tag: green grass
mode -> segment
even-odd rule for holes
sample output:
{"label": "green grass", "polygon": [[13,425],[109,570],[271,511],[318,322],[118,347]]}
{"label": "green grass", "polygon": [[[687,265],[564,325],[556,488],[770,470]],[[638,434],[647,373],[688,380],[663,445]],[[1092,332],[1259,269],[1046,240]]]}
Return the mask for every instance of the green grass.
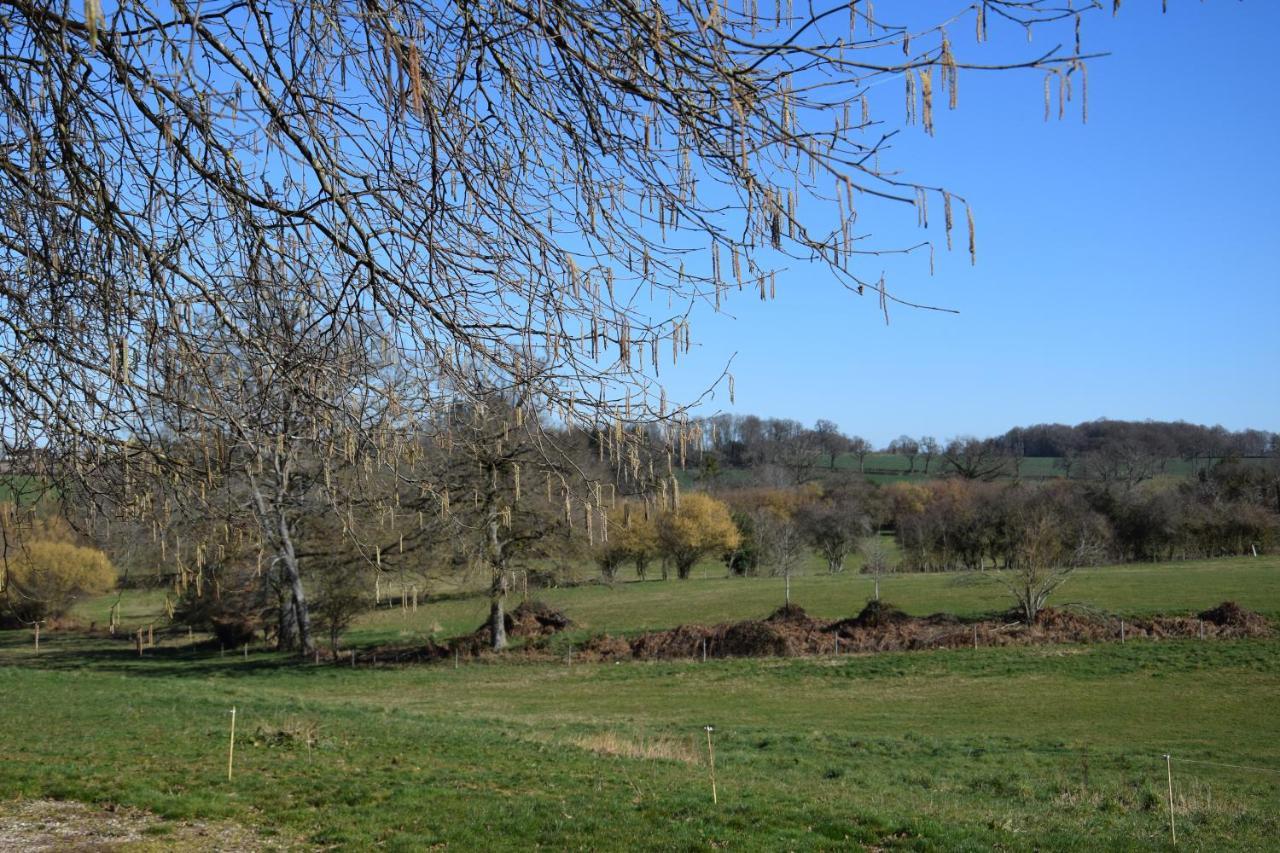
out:
{"label": "green grass", "polygon": [[[0,689],[9,723],[0,730],[0,798],[63,798],[148,808],[166,820],[229,819],[288,844],[414,850],[440,845],[463,849],[712,849],[830,849],[861,845],[911,849],[1159,849],[1169,847],[1163,753],[1173,753],[1179,840],[1198,849],[1269,849],[1280,832],[1280,774],[1190,763],[1195,760],[1280,770],[1280,640],[1163,642],[904,653],[817,659],[560,665],[507,662],[387,669],[300,665],[272,652],[220,655],[174,631],[139,659],[127,642],[47,632],[37,659],[26,632],[0,632]],[[1280,559],[1269,557],[1101,568],[1077,573],[1059,597],[1122,613],[1198,610],[1229,597],[1274,616],[1280,613]],[[763,615],[780,601],[781,580],[711,578],[541,591],[580,623],[575,636]],[[485,604],[473,598],[367,615],[351,638],[360,644],[475,628]],[[957,586],[949,575],[907,575],[887,578],[882,593],[909,611],[977,614],[1005,604],[995,587]],[[819,616],[847,615],[862,606],[870,580],[848,574],[793,578],[793,598]],[[124,592],[124,618],[152,618],[164,594]],[[720,804],[711,804],[703,724],[714,724]],[[237,776],[225,780],[227,711],[238,708]],[[111,599],[85,603],[82,613],[104,615]]]}
{"label": "green grass", "polygon": [[[274,654],[222,658],[175,644],[138,659],[123,644],[55,636],[37,660],[17,633],[0,634],[0,688],[9,722],[0,732],[0,797],[55,797],[149,808],[167,820],[224,819],[248,825],[285,843],[418,851],[439,844],[461,849],[713,849],[834,849],[862,844],[905,849],[1162,849],[1168,846],[1163,752],[1173,753],[1180,842],[1201,849],[1268,849],[1280,831],[1280,775],[1181,762],[1182,758],[1280,768],[1280,718],[1272,708],[1280,686],[1280,645],[1274,641],[1136,643],[1087,647],[908,653],[832,659],[563,666],[507,663],[378,670],[288,665]],[[703,724],[714,723],[719,804],[711,804]],[[225,779],[228,709],[238,708],[237,770],[232,782]],[[645,741],[670,758],[630,758],[599,750]],[[315,732],[312,745],[289,733]]]}

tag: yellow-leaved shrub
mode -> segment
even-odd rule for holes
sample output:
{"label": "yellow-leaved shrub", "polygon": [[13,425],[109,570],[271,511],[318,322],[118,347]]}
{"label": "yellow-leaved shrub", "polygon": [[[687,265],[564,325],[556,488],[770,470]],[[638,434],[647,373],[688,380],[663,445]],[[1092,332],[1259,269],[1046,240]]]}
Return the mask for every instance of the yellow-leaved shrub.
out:
{"label": "yellow-leaved shrub", "polygon": [[11,551],[4,574],[3,590],[0,595],[5,620],[26,623],[63,616],[79,597],[105,593],[113,587],[117,579],[116,571],[103,551],[64,542],[35,540],[23,542]]}

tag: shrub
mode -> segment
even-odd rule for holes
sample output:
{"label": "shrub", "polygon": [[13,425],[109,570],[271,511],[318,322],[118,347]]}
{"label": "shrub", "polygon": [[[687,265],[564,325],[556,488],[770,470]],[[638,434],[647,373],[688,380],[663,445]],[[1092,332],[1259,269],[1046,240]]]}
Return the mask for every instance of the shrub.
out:
{"label": "shrub", "polygon": [[211,562],[195,567],[181,591],[173,615],[173,622],[213,633],[223,646],[235,648],[253,640],[277,613],[282,596],[271,584],[268,577],[245,562],[236,560],[225,563]]}
{"label": "shrub", "polygon": [[9,560],[3,590],[3,618],[7,621],[29,624],[33,622],[63,616],[79,597],[105,593],[112,588],[116,580],[116,571],[104,553],[99,550],[62,542],[30,541],[23,544]]}

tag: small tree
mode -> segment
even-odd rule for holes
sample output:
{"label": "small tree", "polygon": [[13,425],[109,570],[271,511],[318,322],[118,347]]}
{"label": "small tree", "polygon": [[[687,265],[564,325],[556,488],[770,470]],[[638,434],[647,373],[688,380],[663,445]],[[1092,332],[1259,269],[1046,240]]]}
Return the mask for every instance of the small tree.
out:
{"label": "small tree", "polygon": [[601,579],[607,583],[612,584],[615,579],[618,570],[628,557],[628,553],[616,538],[612,538],[608,541],[598,543],[592,550],[592,555],[601,573]]}
{"label": "small tree", "polygon": [[790,609],[790,579],[803,554],[804,541],[800,527],[791,514],[764,506],[753,513],[756,536],[772,576],[785,578],[784,604]]}
{"label": "small tree", "polygon": [[880,601],[880,584],[882,576],[893,570],[888,551],[879,536],[869,536],[862,540],[859,549],[863,558],[862,573],[872,575],[874,583],[874,591],[873,600]]}
{"label": "small tree", "polygon": [[637,577],[642,580],[646,578],[648,566],[658,553],[659,547],[657,531],[654,523],[642,513],[633,510],[630,504],[624,504],[622,514],[622,526],[618,529],[611,529],[610,537],[618,542],[624,554],[624,559],[630,559],[635,568]]}
{"label": "small tree", "polygon": [[723,560],[730,574],[737,576],[755,575],[760,567],[761,551],[756,532],[756,526],[749,512],[733,512],[732,517],[739,534],[738,542],[734,547],[725,551],[723,555]]}
{"label": "small tree", "polygon": [[331,650],[336,654],[340,637],[350,626],[358,616],[371,608],[375,604],[369,591],[370,571],[366,564],[343,565],[334,561],[314,567],[315,591],[312,610],[317,629],[328,636]]}
{"label": "small tree", "polygon": [[679,579],[688,579],[695,562],[711,553],[735,549],[741,538],[726,505],[706,494],[694,493],[681,498],[677,506],[663,513],[657,524],[657,537],[660,553],[674,563]]}
{"label": "small tree", "polygon": [[1073,539],[1069,531],[1063,530],[1061,520],[1047,513],[1041,512],[1031,517],[1024,525],[1016,551],[1016,561],[1011,571],[995,574],[996,579],[1005,586],[1013,597],[1018,610],[1028,625],[1033,624],[1045,606],[1050,595],[1065,582],[1078,566],[1086,564],[1095,558],[1098,546],[1084,530]]}

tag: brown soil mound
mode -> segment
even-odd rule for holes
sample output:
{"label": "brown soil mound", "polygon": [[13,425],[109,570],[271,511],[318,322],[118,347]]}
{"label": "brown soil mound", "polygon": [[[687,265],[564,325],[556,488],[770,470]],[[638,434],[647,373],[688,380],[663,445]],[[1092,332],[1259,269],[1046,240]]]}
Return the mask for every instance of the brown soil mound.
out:
{"label": "brown soil mound", "polygon": [[883,628],[918,621],[892,605],[879,600],[870,600],[856,617],[838,621],[826,628],[841,634],[851,634],[858,629],[871,628]]}
{"label": "brown soil mound", "polygon": [[1198,614],[1199,618],[1216,626],[1232,628],[1246,632],[1250,636],[1269,633],[1270,626],[1268,620],[1260,614],[1246,609],[1232,601],[1226,601],[1213,608],[1202,612]]}
{"label": "brown soil mound", "polygon": [[571,627],[573,623],[563,612],[540,601],[534,600],[523,602],[506,616],[505,622],[508,633],[518,637],[543,636],[559,632]]}
{"label": "brown soil mound", "polygon": [[776,609],[766,618],[765,622],[774,622],[807,623],[812,621],[804,609],[795,604],[787,604]]}
{"label": "brown soil mound", "polygon": [[[573,623],[563,612],[543,602],[534,600],[523,602],[514,609],[504,613],[504,625],[508,637],[531,638],[539,638],[548,636],[571,627]],[[491,632],[487,618],[469,637],[456,639],[452,645],[456,645],[459,641],[472,639],[487,646],[490,642]]]}

